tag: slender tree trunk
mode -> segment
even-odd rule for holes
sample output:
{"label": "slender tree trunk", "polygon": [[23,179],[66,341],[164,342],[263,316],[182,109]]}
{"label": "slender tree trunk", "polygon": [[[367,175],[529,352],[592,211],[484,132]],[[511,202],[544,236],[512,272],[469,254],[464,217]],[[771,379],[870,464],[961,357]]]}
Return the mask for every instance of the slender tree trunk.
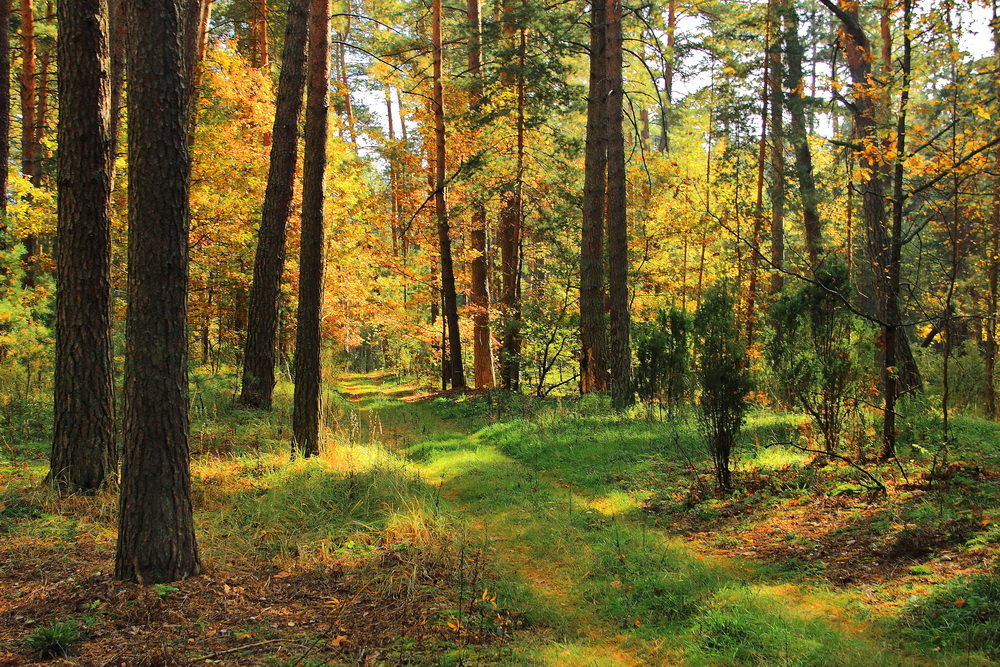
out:
{"label": "slender tree trunk", "polygon": [[668,0],[667,11],[666,38],[667,38],[666,53],[663,59],[663,69],[664,87],[663,108],[661,114],[661,136],[660,149],[664,152],[670,153],[670,135],[672,108],[672,99],[675,64],[676,6],[677,0]]}
{"label": "slender tree trunk", "polygon": [[[502,198],[498,229],[501,260],[501,290],[500,301],[505,319],[501,344],[501,381],[503,388],[509,391],[519,391],[521,378],[521,307],[524,209],[523,204],[523,185],[525,142],[525,86],[524,77],[526,42],[525,32],[521,29],[519,40],[518,70],[516,74],[508,73],[505,83],[514,87],[515,97],[515,172],[513,182]],[[516,33],[515,24],[509,15],[505,21],[505,33],[512,39]]]}
{"label": "slender tree trunk", "polygon": [[[20,82],[21,124],[22,173],[33,183],[37,180],[38,167],[36,134],[37,126],[35,115],[37,102],[36,93],[36,45],[34,27],[33,0],[21,0],[20,7],[21,29],[21,46],[22,56]],[[35,284],[35,262],[38,251],[38,238],[32,234],[24,238],[25,254],[23,258],[24,272],[22,282],[23,288],[32,288]]]}
{"label": "slender tree trunk", "polygon": [[[894,456],[896,433],[896,399],[905,389],[920,387],[919,373],[900,318],[900,301],[903,201],[903,159],[897,159],[891,171],[872,150],[861,150],[857,152],[858,163],[866,175],[861,184],[863,212],[866,226],[868,258],[872,268],[872,283],[875,293],[877,318],[882,323],[880,364],[884,397],[884,415],[881,456],[886,459]],[[841,0],[839,5],[830,0],[820,1],[840,19],[844,35],[841,40],[854,85],[853,103],[855,142],[864,147],[877,146],[880,142],[877,120],[881,102],[879,92],[870,86],[874,58],[871,45],[859,21],[857,3]],[[904,31],[902,104],[896,127],[897,156],[904,156],[909,79],[910,38],[907,27]],[[893,211],[891,226],[887,215],[884,185],[891,181],[893,190]],[[909,22],[909,0],[904,0],[904,24]]]}
{"label": "slender tree trunk", "polygon": [[[604,225],[608,135],[605,108],[607,94],[606,37],[607,11],[605,0],[591,0],[590,63],[583,202],[583,219],[580,256],[580,391],[584,393],[607,390],[607,338],[605,312],[604,266]],[[663,131],[666,137],[667,129],[665,125]]]}
{"label": "slender tree trunk", "polygon": [[[32,178],[32,184],[36,187],[41,187],[43,180],[46,152],[44,143],[48,128],[49,102],[49,80],[52,54],[50,46],[46,46],[40,50],[38,61],[39,69],[37,88],[36,130],[34,135],[36,164]],[[51,23],[53,17],[52,3],[48,2],[46,8],[45,21]]]}
{"label": "slender tree trunk", "polygon": [[207,51],[208,24],[211,8],[211,0],[185,0],[183,12],[183,36],[184,70],[187,83],[188,125],[187,143],[188,143],[189,156],[194,146],[197,126],[197,118],[196,105],[202,76],[203,64]]}
{"label": "slender tree trunk", "polygon": [[782,48],[782,34],[780,28],[781,16],[780,11],[786,0],[773,0],[776,6],[772,14],[772,38],[769,56],[771,63],[770,88],[771,104],[771,166],[772,178],[770,186],[771,212],[770,230],[771,236],[771,263],[772,267],[770,290],[773,295],[779,293],[783,287],[784,277],[781,271],[784,264],[785,161],[784,152],[784,124],[783,113],[786,106],[782,88],[783,75]]}
{"label": "slender tree trunk", "polygon": [[125,0],[109,0],[109,35],[111,88],[110,105],[110,138],[112,142],[112,187],[114,187],[116,168],[115,163],[119,150],[122,115],[124,104],[125,63],[126,57],[127,39],[125,13]]}
{"label": "slender tree trunk", "polygon": [[[987,418],[995,420],[1000,416],[1000,406],[998,402],[996,382],[996,365],[998,349],[997,332],[998,302],[1000,304],[1000,146],[994,150],[993,159],[995,173],[993,198],[989,229],[987,313],[985,318],[986,332],[986,343],[984,351],[984,367],[985,409]],[[991,2],[992,10],[994,65],[1000,68],[1000,14],[997,1]],[[1000,99],[1000,82],[994,79],[995,99]]]}
{"label": "slender tree trunk", "polygon": [[442,17],[442,0],[432,0],[433,94],[435,149],[434,199],[439,241],[441,273],[442,314],[446,323],[452,388],[457,389],[466,389],[457,306],[457,297],[452,252],[450,230],[446,200],[446,142],[442,77],[443,46],[441,25]]}
{"label": "slender tree trunk", "polygon": [[628,239],[623,105],[622,16],[622,0],[611,0],[607,6],[607,51],[608,83],[607,114],[608,147],[607,203],[609,324],[609,364],[611,372],[611,384],[612,402],[616,408],[623,409],[633,402],[631,377],[630,318],[630,304],[628,282]]}
{"label": "slender tree trunk", "polygon": [[330,67],[330,0],[311,0],[309,42],[306,116],[304,138],[303,190],[300,251],[299,290],[294,376],[293,422],[294,428],[294,448],[307,457],[319,454],[321,423],[321,321],[324,263],[324,205],[326,166],[326,148],[328,133],[328,83]]}
{"label": "slender tree trunk", "polygon": [[344,31],[341,37],[341,43],[339,46],[339,56],[340,66],[339,70],[350,139],[352,143],[357,149],[358,145],[355,118],[354,114],[348,75],[348,69],[346,59],[346,47],[351,33],[352,17],[351,1],[348,0]]}
{"label": "slender tree trunk", "polygon": [[812,156],[808,140],[806,110],[806,100],[804,96],[804,82],[802,66],[803,50],[798,32],[798,14],[792,2],[781,0],[780,7],[785,23],[785,35],[786,87],[788,91],[787,104],[791,120],[790,127],[790,138],[795,154],[794,164],[802,208],[804,236],[807,253],[811,267],[817,266],[823,253],[821,226],[818,207],[819,201],[813,173]]}
{"label": "slender tree trunk", "polygon": [[267,17],[267,0],[249,0],[249,8],[250,20],[249,24],[250,50],[253,66],[259,69],[266,68],[269,64],[268,24]]}
{"label": "slender tree trunk", "polygon": [[[0,165],[8,165],[10,160],[11,94],[10,77],[11,73],[10,22],[10,1],[0,2],[0,48]],[[7,195],[9,186],[7,170],[5,166],[0,171],[0,251],[7,249],[8,243],[7,234],[8,230],[7,219]],[[1,277],[4,270],[0,270]]]}
{"label": "slender tree trunk", "polygon": [[110,102],[107,0],[83,0],[59,3],[58,57],[60,64],[57,186],[58,192],[56,275],[56,358],[54,404],[54,429],[50,481],[62,492],[92,492],[114,480],[116,472],[111,324],[111,234],[110,205],[112,162],[109,106]]}
{"label": "slender tree trunk", "polygon": [[758,153],[756,183],[756,201],[751,236],[750,265],[746,309],[746,332],[748,345],[752,346],[755,338],[757,297],[762,238],[764,226],[764,195],[767,154],[767,143],[769,120],[769,106],[771,87],[771,56],[774,12],[773,7],[774,0],[768,0],[766,9],[763,69],[763,80],[761,90],[761,107],[760,124],[761,130],[758,146]]}
{"label": "slender tree trunk", "polygon": [[269,171],[255,260],[253,284],[251,290],[240,402],[248,407],[270,410],[275,379],[275,345],[280,284],[284,264],[286,228],[291,211],[298,140],[298,118],[301,110],[305,73],[307,26],[309,0],[289,0],[288,11],[272,136]]}
{"label": "slender tree trunk", "polygon": [[201,571],[195,539],[190,491],[186,308],[188,264],[188,216],[187,91],[183,51],[181,47],[182,15],[179,0],[126,0],[130,41],[128,58],[129,104],[129,217],[128,306],[126,318],[125,392],[123,430],[124,450],[115,577],[147,584],[179,580]]}
{"label": "slender tree trunk", "polygon": [[[489,270],[487,219],[486,207],[483,201],[477,199],[472,202],[470,241],[473,254],[471,269],[471,303],[473,311],[473,347],[475,384],[477,388],[493,388],[495,380],[490,319],[490,297],[488,280]],[[469,93],[469,110],[472,115],[476,114],[482,99],[481,48],[481,25],[479,0],[467,0],[467,15],[469,27],[468,68],[472,81]]]}

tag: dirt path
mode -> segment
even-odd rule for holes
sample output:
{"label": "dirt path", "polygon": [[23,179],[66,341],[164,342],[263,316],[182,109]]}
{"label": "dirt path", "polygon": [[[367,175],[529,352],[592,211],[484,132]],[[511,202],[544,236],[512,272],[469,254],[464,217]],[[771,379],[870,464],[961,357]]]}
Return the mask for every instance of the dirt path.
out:
{"label": "dirt path", "polygon": [[655,627],[646,628],[640,614],[631,615],[627,609],[608,609],[607,594],[615,594],[629,582],[606,565],[611,553],[638,549],[616,544],[620,540],[637,542],[640,535],[648,560],[656,566],[720,578],[719,588],[736,584],[768,604],[780,606],[784,614],[824,626],[835,634],[858,642],[879,657],[866,664],[918,664],[923,661],[881,655],[883,640],[872,626],[856,618],[828,598],[788,581],[747,581],[754,569],[750,564],[698,553],[635,520],[622,519],[584,492],[553,479],[509,457],[484,441],[460,418],[444,419],[425,398],[429,395],[412,385],[383,385],[384,376],[351,376],[338,378],[338,390],[351,401],[370,433],[380,433],[382,441],[410,460],[432,484],[439,485],[449,505],[488,546],[492,562],[499,563],[505,575],[520,581],[528,604],[544,629],[522,640],[533,658],[543,664],[601,665],[676,664],[684,661],[684,641]]}

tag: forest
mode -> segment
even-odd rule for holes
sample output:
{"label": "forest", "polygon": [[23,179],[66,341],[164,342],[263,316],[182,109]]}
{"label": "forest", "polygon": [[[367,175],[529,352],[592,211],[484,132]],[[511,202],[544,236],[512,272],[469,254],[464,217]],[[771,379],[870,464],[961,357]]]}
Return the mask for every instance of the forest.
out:
{"label": "forest", "polygon": [[1000,1],[987,0],[496,0],[7,0],[0,2],[0,252],[0,665],[983,665],[1000,663],[1000,401],[997,376],[1000,305]]}

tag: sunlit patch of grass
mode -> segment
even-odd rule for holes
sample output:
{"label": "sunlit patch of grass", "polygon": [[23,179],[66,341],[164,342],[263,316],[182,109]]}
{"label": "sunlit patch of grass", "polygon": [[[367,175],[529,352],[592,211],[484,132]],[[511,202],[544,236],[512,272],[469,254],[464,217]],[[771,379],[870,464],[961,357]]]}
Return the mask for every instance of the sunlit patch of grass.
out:
{"label": "sunlit patch of grass", "polygon": [[750,455],[745,457],[741,461],[742,466],[749,469],[762,468],[778,469],[803,465],[809,461],[813,455],[782,445],[774,445],[767,447],[761,447]]}

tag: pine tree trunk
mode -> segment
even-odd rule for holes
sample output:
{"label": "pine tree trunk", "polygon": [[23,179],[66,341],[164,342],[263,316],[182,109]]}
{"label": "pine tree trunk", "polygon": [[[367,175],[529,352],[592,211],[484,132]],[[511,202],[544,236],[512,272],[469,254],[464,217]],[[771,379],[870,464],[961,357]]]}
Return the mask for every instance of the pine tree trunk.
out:
{"label": "pine tree trunk", "polygon": [[207,51],[208,24],[211,8],[211,0],[185,0],[183,12],[183,38],[184,68],[187,88],[188,120],[188,129],[187,138],[189,155],[194,146],[197,126],[196,106],[202,75],[202,67]]}
{"label": "pine tree trunk", "polygon": [[330,66],[330,0],[311,0],[304,152],[299,275],[299,297],[297,313],[293,409],[294,448],[307,457],[320,454],[321,442],[321,315],[323,296],[324,250],[324,205],[328,124],[328,85]]}
{"label": "pine tree trunk", "polygon": [[[490,316],[490,296],[488,280],[489,270],[487,216],[485,203],[477,199],[472,204],[470,240],[473,257],[471,264],[471,304],[473,312],[473,343],[474,375],[476,388],[493,388],[495,383]],[[482,99],[481,48],[481,25],[479,0],[467,0],[467,15],[469,27],[468,70],[472,80],[469,93],[469,113],[475,116]]]}
{"label": "pine tree trunk", "polygon": [[[997,331],[998,303],[1000,305],[1000,190],[995,181],[989,229],[988,249],[988,275],[987,310],[985,319],[986,337],[984,349],[984,370],[985,410],[987,418],[995,420],[1000,416],[1000,407],[997,395],[996,378],[996,366],[998,350]],[[992,1],[993,48],[994,65],[1000,67],[1000,14],[997,1]],[[1000,175],[1000,146],[993,153],[994,173]],[[1000,82],[994,81],[994,93],[1000,93]],[[995,95],[995,99],[1000,99],[1000,95]],[[1000,179],[995,174],[994,179]]]}
{"label": "pine tree trunk", "polygon": [[56,346],[53,443],[49,481],[62,492],[94,492],[115,478],[113,370],[111,332],[111,236],[110,203],[113,156],[109,115],[110,93],[107,0],[84,0],[59,3],[58,47],[60,67],[57,184],[58,192],[56,276]]}
{"label": "pine tree trunk", "polygon": [[[21,48],[22,56],[20,81],[22,170],[23,175],[34,183],[37,179],[38,167],[36,154],[37,146],[36,136],[37,126],[35,115],[37,102],[35,73],[36,67],[36,45],[34,29],[33,0],[21,0],[20,8],[21,28]],[[28,235],[24,239],[25,254],[23,258],[24,270],[22,285],[26,290],[35,286],[35,261],[38,250],[38,239],[33,235]]]}
{"label": "pine tree trunk", "polygon": [[761,132],[758,143],[758,150],[756,184],[756,199],[751,236],[750,262],[746,309],[746,331],[748,347],[753,345],[756,332],[756,311],[762,239],[764,224],[764,192],[767,157],[767,144],[769,121],[769,107],[771,87],[771,62],[770,53],[773,30],[773,0],[768,0],[766,9],[763,69],[763,77],[760,100],[761,106],[760,124]]}
{"label": "pine tree trunk", "polygon": [[784,261],[785,162],[784,153],[784,133],[783,112],[786,105],[782,89],[783,74],[782,49],[781,21],[780,12],[782,5],[788,0],[773,0],[776,6],[776,11],[772,12],[772,38],[769,56],[771,63],[770,87],[771,103],[771,170],[772,178],[769,191],[771,202],[771,219],[770,223],[771,241],[770,249],[771,269],[770,291],[772,295],[779,293],[783,287],[784,277],[781,271]]}
{"label": "pine tree trunk", "polygon": [[435,149],[434,203],[437,222],[441,270],[442,313],[446,324],[451,387],[455,389],[466,389],[457,306],[457,298],[445,188],[446,184],[446,143],[442,78],[443,43],[441,26],[442,16],[442,0],[432,0],[433,97]]}
{"label": "pine tree trunk", "polygon": [[[10,30],[5,28],[0,31],[0,164],[5,165],[10,163],[11,94],[10,77],[11,73],[10,40]],[[8,180],[7,168],[0,169],[0,251],[6,250],[8,246],[7,204]],[[0,27],[10,26],[10,5],[8,1],[0,2]],[[4,271],[0,269],[0,277]]]}
{"label": "pine tree trunk", "polygon": [[823,254],[821,225],[818,206],[819,202],[813,171],[812,155],[808,140],[806,111],[805,86],[802,67],[803,49],[798,32],[798,14],[793,4],[787,0],[780,0],[780,10],[785,22],[785,45],[787,104],[791,121],[789,132],[795,155],[795,170],[802,208],[804,236],[807,253],[811,267],[817,266]]}
{"label": "pine tree trunk", "polygon": [[607,159],[607,117],[605,111],[605,102],[607,95],[606,37],[607,9],[605,0],[591,0],[588,107],[584,172],[583,217],[580,257],[580,393],[607,390],[607,339],[605,309],[604,265],[604,226]]}
{"label": "pine tree trunk", "polygon": [[580,365],[580,393],[607,390],[607,346],[605,312],[604,267],[604,227],[607,157],[607,117],[605,111],[605,100],[607,96],[606,38],[607,8],[604,0],[591,0],[590,52],[587,134],[584,173],[583,218],[581,245],[580,304],[581,340]]}
{"label": "pine tree trunk", "polygon": [[147,584],[179,580],[199,573],[200,567],[195,538],[190,491],[186,308],[187,293],[189,211],[188,207],[187,90],[183,50],[181,46],[182,14],[179,0],[127,0],[127,17],[130,40],[128,58],[129,211],[128,306],[126,318],[125,391],[123,430],[124,448],[115,577]]}
{"label": "pine tree trunk", "polygon": [[630,304],[628,282],[628,240],[624,133],[622,37],[622,5],[620,0],[611,0],[607,7],[607,49],[608,77],[607,118],[608,145],[607,202],[609,325],[609,364],[611,372],[611,384],[612,402],[617,409],[623,409],[633,402],[631,374],[630,325]]}
{"label": "pine tree trunk", "polygon": [[269,63],[268,25],[267,20],[267,0],[249,0],[249,11],[250,19],[249,24],[250,50],[253,66],[259,69],[267,67]]}
{"label": "pine tree trunk", "polygon": [[125,0],[109,0],[109,33],[111,92],[110,97],[110,138],[112,142],[112,187],[114,187],[116,168],[115,162],[119,151],[121,124],[124,102],[125,59],[127,43],[125,12]]}
{"label": "pine tree trunk", "polygon": [[667,16],[666,35],[667,39],[666,52],[663,62],[664,93],[663,100],[663,108],[661,112],[661,134],[660,149],[664,152],[670,153],[670,140],[669,136],[671,127],[673,83],[675,67],[676,20],[676,0],[668,0],[667,7]]}
{"label": "pine tree trunk", "polygon": [[284,266],[286,227],[291,211],[298,143],[298,120],[301,109],[304,84],[309,0],[290,0],[289,4],[271,145],[269,172],[262,213],[250,300],[240,402],[247,407],[270,410],[272,403],[272,394],[275,381],[275,347],[280,283]]}

